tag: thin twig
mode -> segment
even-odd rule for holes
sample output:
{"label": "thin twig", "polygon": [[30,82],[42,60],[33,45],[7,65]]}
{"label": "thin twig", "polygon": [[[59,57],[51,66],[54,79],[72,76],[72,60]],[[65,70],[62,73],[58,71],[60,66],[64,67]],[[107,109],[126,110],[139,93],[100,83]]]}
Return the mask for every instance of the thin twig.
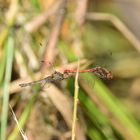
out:
{"label": "thin twig", "polygon": [[[63,117],[69,129],[73,128],[72,127],[72,115],[73,115],[72,113],[73,111],[71,107],[72,105],[72,101],[70,97],[66,94],[63,94],[63,92],[55,86],[53,85],[52,84],[49,88],[45,87],[44,86],[44,91],[42,91],[44,95],[45,94],[46,95],[45,89],[46,91],[47,89],[47,97],[49,97],[54,105],[61,114]],[[81,126],[80,122],[77,122],[76,127],[76,133],[75,135],[77,136],[75,136],[77,140],[86,140],[86,137],[84,127],[81,127]],[[70,135],[71,137],[71,134]]]}
{"label": "thin twig", "polygon": [[30,38],[29,34],[25,34],[27,35],[23,37],[21,43],[22,43],[22,47],[21,48],[25,53],[28,59],[29,63],[29,65],[32,67],[30,68],[36,69],[37,68],[39,64],[38,65],[38,60],[33,50],[30,46],[29,43],[30,45]]}
{"label": "thin twig", "polygon": [[76,74],[75,79],[75,85],[74,98],[74,106],[73,115],[72,128],[72,136],[71,140],[75,140],[75,134],[76,126],[77,114],[77,110],[78,96],[79,87],[78,84],[78,79],[79,71],[78,73],[79,69],[79,62],[78,60],[78,65]]}
{"label": "thin twig", "polygon": [[108,20],[109,21],[125,36],[133,45],[140,53],[140,42],[137,38],[126,26],[121,20],[114,15],[113,14],[105,13],[99,13],[93,12],[91,13],[87,13],[86,16],[87,19],[90,20],[106,21]]}
{"label": "thin twig", "polygon": [[75,19],[76,21],[80,26],[83,25],[84,21],[85,21],[85,17],[87,9],[87,6],[88,0],[82,0],[82,3],[80,0],[76,0],[77,4],[77,7],[75,13]]}
{"label": "thin twig", "polygon": [[54,6],[50,8],[46,11],[42,13],[36,17],[35,17],[30,21],[27,23],[26,23],[24,27],[26,31],[30,33],[34,32],[40,28],[38,27],[40,27],[46,22],[48,18],[57,12],[62,2],[63,1],[58,1],[60,2],[57,2]]}
{"label": "thin twig", "polygon": [[17,118],[10,104],[9,105],[9,106],[13,115],[13,117],[15,121],[20,132],[24,140],[28,140],[28,138],[26,134],[23,130],[19,125]]}
{"label": "thin twig", "polygon": [[[56,22],[53,28],[48,42],[45,48],[44,55],[44,56],[43,60],[47,61],[46,60],[51,62],[52,64],[53,62],[56,54],[55,50],[54,52],[59,36],[59,35],[62,25],[64,18],[65,12],[66,0],[63,0],[63,2],[59,10]],[[46,72],[46,67],[47,67],[46,65],[42,65],[42,66],[41,68],[43,72],[45,70]]]}

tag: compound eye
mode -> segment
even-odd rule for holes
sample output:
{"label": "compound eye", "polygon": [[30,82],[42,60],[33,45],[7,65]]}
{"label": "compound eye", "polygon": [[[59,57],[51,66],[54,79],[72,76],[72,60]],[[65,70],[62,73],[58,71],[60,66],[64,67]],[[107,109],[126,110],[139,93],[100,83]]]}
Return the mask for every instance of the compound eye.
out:
{"label": "compound eye", "polygon": [[113,77],[113,75],[110,71],[107,75],[107,79],[112,79]]}

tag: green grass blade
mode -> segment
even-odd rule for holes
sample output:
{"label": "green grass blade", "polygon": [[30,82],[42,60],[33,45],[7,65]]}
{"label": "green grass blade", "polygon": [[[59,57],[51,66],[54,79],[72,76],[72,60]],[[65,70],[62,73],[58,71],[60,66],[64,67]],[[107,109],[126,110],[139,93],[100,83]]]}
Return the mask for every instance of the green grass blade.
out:
{"label": "green grass blade", "polygon": [[3,96],[2,110],[1,121],[1,140],[5,140],[6,139],[6,135],[7,119],[8,112],[9,96],[9,85],[11,77],[12,69],[13,56],[14,50],[14,41],[12,37],[10,35],[7,41],[6,47],[7,47],[6,63],[5,79],[4,80]]}
{"label": "green grass blade", "polygon": [[6,46],[3,50],[3,52],[2,56],[0,60],[0,86],[4,83],[2,83],[4,76],[5,72],[6,58],[6,54],[7,50],[6,52]]}
{"label": "green grass blade", "polygon": [[[107,105],[108,111],[109,109],[118,120],[119,118],[120,123],[123,124],[125,128],[132,137],[136,139],[140,139],[140,134],[139,132],[140,128],[138,124],[133,117],[115,96],[113,96],[111,92],[100,80],[96,79],[96,82],[94,86],[91,86],[91,87],[93,91],[93,93],[96,93],[97,95],[101,100],[103,102]],[[90,79],[90,81],[91,81],[95,80],[92,75],[93,74],[85,74],[87,75],[82,75],[82,76],[86,81],[86,79]]]}

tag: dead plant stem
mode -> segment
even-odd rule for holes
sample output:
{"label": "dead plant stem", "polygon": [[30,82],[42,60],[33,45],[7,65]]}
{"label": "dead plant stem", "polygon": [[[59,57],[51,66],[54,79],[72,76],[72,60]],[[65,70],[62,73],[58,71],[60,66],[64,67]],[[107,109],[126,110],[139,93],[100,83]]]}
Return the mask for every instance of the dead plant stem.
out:
{"label": "dead plant stem", "polygon": [[76,126],[77,114],[77,110],[78,96],[79,87],[78,82],[78,78],[79,72],[78,74],[79,68],[79,62],[78,60],[78,65],[76,74],[75,79],[75,85],[74,98],[74,106],[73,115],[72,128],[72,136],[71,140],[75,140],[75,134]]}

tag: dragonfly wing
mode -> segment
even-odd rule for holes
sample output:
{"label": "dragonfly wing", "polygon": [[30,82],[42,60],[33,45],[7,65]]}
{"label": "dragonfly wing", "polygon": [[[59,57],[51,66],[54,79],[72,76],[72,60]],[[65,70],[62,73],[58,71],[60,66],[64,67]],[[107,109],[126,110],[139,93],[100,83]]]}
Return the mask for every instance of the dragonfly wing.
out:
{"label": "dragonfly wing", "polygon": [[86,85],[92,88],[94,88],[94,87],[96,83],[96,78],[94,77],[92,78],[88,76],[86,76],[85,78],[84,76],[84,80],[82,76],[82,80],[80,80],[80,82],[82,86]]}
{"label": "dragonfly wing", "polygon": [[41,88],[43,88],[47,83],[47,87],[51,86],[50,85],[50,83],[49,83],[45,81],[45,82],[41,84]]}

